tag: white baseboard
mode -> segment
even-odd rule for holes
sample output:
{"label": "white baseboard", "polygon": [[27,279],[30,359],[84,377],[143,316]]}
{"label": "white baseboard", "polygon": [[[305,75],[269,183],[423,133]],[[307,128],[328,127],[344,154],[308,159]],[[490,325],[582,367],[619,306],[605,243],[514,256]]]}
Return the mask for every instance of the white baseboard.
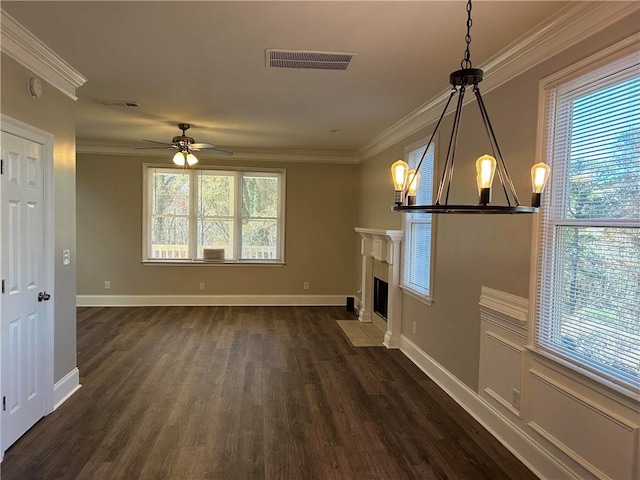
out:
{"label": "white baseboard", "polygon": [[497,411],[483,399],[403,335],[400,340],[400,349],[407,357],[497,439],[536,475],[540,478],[577,478],[577,476],[524,432]]}
{"label": "white baseboard", "polygon": [[79,383],[79,369],[76,367],[68,373],[54,385],[54,405],[53,409],[54,411],[76,392],[81,386]]}
{"label": "white baseboard", "polygon": [[343,295],[77,295],[77,306],[83,307],[132,306],[342,306],[346,306],[346,297],[353,295],[347,294]]}

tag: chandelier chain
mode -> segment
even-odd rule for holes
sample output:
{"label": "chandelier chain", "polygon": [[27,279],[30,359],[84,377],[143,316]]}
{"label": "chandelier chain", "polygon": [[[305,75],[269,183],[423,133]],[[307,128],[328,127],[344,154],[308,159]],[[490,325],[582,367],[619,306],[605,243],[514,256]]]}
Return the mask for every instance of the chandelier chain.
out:
{"label": "chandelier chain", "polygon": [[471,0],[468,0],[466,8],[467,12],[467,22],[466,24],[467,28],[467,32],[465,37],[466,47],[463,60],[461,62],[461,68],[466,69],[472,68],[472,63],[470,57],[471,30],[471,28],[473,23],[471,15],[472,8],[472,4]]}

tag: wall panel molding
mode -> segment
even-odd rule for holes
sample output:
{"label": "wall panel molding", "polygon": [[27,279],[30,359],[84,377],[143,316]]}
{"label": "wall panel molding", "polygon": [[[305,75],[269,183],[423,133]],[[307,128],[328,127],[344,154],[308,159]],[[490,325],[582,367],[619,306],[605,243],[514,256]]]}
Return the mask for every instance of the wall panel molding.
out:
{"label": "wall panel molding", "polygon": [[515,325],[517,327],[526,330],[528,322],[528,311],[529,305],[528,299],[505,292],[484,286],[482,286],[479,304],[481,313],[496,320],[501,321],[501,326]]}
{"label": "wall panel molding", "polygon": [[640,426],[593,400],[584,396],[561,382],[531,367],[529,373],[531,384],[530,393],[535,400],[531,405],[528,426],[550,444],[597,478],[638,478],[637,452]]}

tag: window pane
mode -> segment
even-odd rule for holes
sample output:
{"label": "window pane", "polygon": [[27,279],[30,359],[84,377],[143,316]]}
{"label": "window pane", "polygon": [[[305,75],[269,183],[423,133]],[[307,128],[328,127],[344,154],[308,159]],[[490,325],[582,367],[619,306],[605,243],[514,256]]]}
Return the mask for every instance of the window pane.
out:
{"label": "window pane", "polygon": [[208,172],[204,171],[199,173],[198,177],[198,216],[232,216],[235,196],[234,189],[234,181],[235,179],[233,175],[222,175],[216,172]]}
{"label": "window pane", "polygon": [[245,219],[242,223],[242,250],[241,259],[278,259],[277,244],[277,234],[278,230],[276,220],[251,220]]}
{"label": "window pane", "polygon": [[411,260],[408,265],[408,283],[415,289],[425,294],[428,294],[430,285],[430,267],[431,245],[431,223],[411,223],[410,228],[410,256]]}
{"label": "window pane", "polygon": [[278,214],[279,178],[274,176],[245,175],[243,179],[243,217],[276,218]]}
{"label": "window pane", "polygon": [[203,248],[224,248],[225,252],[225,259],[233,259],[233,247],[234,243],[233,232],[233,220],[198,219],[197,238],[197,258],[204,258]]}
{"label": "window pane", "polygon": [[582,356],[592,363],[600,364],[608,369],[617,370],[619,374],[635,377],[635,384],[640,381],[640,306],[640,294],[640,230],[632,228],[577,227],[557,227],[558,255],[561,275],[556,286],[556,300],[553,305],[547,305],[555,310],[557,325],[545,330],[547,342],[555,344],[570,353]]}
{"label": "window pane", "polygon": [[152,181],[152,214],[175,215],[188,215],[189,211],[189,173],[182,173],[154,171]]}
{"label": "window pane", "polygon": [[640,76],[574,99],[571,105],[570,156],[569,160],[567,218],[638,218],[640,214],[640,163],[638,159],[640,155]]}
{"label": "window pane", "polygon": [[[430,296],[431,262],[432,228],[432,213],[416,213],[404,214],[403,227],[405,232],[403,242],[403,262],[402,285],[424,296]],[[421,176],[415,201],[420,204],[432,204],[433,197],[434,146],[431,145],[425,156],[426,143],[407,152],[406,160],[411,168],[416,168],[422,159],[420,170]]]}
{"label": "window pane", "polygon": [[164,216],[153,216],[151,220],[151,258],[165,258],[169,259],[188,258],[188,217]]}

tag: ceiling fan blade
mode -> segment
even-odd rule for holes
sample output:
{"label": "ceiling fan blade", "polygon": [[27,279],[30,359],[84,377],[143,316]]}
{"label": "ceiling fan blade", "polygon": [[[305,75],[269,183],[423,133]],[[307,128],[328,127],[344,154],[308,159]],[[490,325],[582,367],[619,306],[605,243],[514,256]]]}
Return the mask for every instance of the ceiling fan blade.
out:
{"label": "ceiling fan blade", "polygon": [[190,148],[198,150],[209,148],[215,148],[215,146],[211,144],[205,143],[194,143],[190,145]]}
{"label": "ceiling fan blade", "polygon": [[199,150],[204,152],[227,156],[232,156],[233,152],[228,151],[211,147],[206,147],[208,148],[203,148]]}
{"label": "ceiling fan blade", "polygon": [[135,147],[135,149],[140,149],[138,150],[147,149],[169,149],[176,148],[176,147],[171,145],[167,146],[162,146],[158,145],[160,146],[141,147]]}
{"label": "ceiling fan blade", "polygon": [[143,139],[143,141],[157,144],[165,146],[168,146],[173,147],[173,144],[171,143],[155,141],[153,140]]}

